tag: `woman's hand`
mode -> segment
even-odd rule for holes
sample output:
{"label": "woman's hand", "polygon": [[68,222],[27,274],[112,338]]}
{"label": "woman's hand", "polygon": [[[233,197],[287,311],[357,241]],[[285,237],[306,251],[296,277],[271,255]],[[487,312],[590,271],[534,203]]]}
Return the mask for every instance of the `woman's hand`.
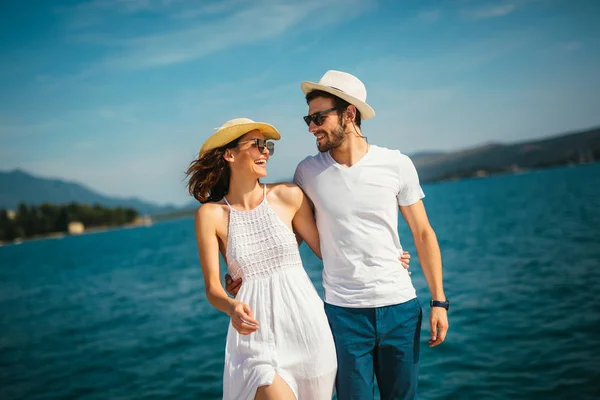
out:
{"label": "woman's hand", "polygon": [[231,317],[231,321],[234,328],[242,335],[248,335],[256,331],[259,327],[259,323],[254,318],[254,314],[248,305],[239,301],[235,301],[232,308]]}
{"label": "woman's hand", "polygon": [[[405,251],[404,251],[402,255],[399,258],[400,261],[402,266],[407,270],[409,269],[410,260],[410,256],[409,252]],[[409,276],[411,273],[409,270],[408,272]]]}

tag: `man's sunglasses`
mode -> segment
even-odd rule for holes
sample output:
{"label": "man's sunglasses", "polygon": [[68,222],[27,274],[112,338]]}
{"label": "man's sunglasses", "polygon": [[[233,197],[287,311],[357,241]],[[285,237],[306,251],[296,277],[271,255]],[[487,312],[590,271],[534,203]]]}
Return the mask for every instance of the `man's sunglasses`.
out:
{"label": "man's sunglasses", "polygon": [[332,111],[337,110],[337,107],[334,107],[323,111],[317,112],[311,115],[304,116],[303,118],[305,122],[309,127],[311,122],[311,121],[317,126],[321,126],[324,122],[324,121],[327,116],[323,114],[326,114]]}
{"label": "man's sunglasses", "polygon": [[265,148],[266,147],[271,157],[274,153],[274,149],[275,145],[273,141],[267,141],[263,139],[256,138],[254,139],[238,142],[238,145],[242,143],[248,143],[252,142],[254,146],[256,146],[260,153],[264,153],[263,152]]}

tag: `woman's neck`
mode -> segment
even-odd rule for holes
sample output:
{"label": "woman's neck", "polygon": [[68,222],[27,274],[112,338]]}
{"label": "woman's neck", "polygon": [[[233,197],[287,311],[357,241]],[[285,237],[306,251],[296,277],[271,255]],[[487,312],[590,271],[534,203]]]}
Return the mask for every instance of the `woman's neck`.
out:
{"label": "woman's neck", "polygon": [[257,180],[245,178],[237,180],[235,176],[231,176],[229,184],[229,189],[226,197],[229,203],[237,205],[239,209],[250,210],[256,207],[262,201],[263,193],[262,185]]}

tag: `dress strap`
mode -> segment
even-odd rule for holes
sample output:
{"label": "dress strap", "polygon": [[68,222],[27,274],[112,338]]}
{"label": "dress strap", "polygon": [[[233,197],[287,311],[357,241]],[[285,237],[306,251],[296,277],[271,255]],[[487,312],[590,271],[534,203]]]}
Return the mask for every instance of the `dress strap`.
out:
{"label": "dress strap", "polygon": [[263,203],[266,199],[266,193],[267,185],[266,183],[262,186],[264,187],[263,194]]}
{"label": "dress strap", "polygon": [[225,196],[224,195],[223,199],[229,208],[230,209],[232,209],[231,206],[227,200]]}

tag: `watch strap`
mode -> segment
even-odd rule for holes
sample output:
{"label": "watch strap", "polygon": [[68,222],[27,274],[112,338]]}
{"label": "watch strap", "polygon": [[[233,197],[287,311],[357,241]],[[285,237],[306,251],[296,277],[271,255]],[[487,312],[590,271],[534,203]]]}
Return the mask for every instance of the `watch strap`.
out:
{"label": "watch strap", "polygon": [[447,311],[449,308],[450,304],[448,300],[444,301],[432,300],[430,302],[430,307],[438,307],[445,308]]}

